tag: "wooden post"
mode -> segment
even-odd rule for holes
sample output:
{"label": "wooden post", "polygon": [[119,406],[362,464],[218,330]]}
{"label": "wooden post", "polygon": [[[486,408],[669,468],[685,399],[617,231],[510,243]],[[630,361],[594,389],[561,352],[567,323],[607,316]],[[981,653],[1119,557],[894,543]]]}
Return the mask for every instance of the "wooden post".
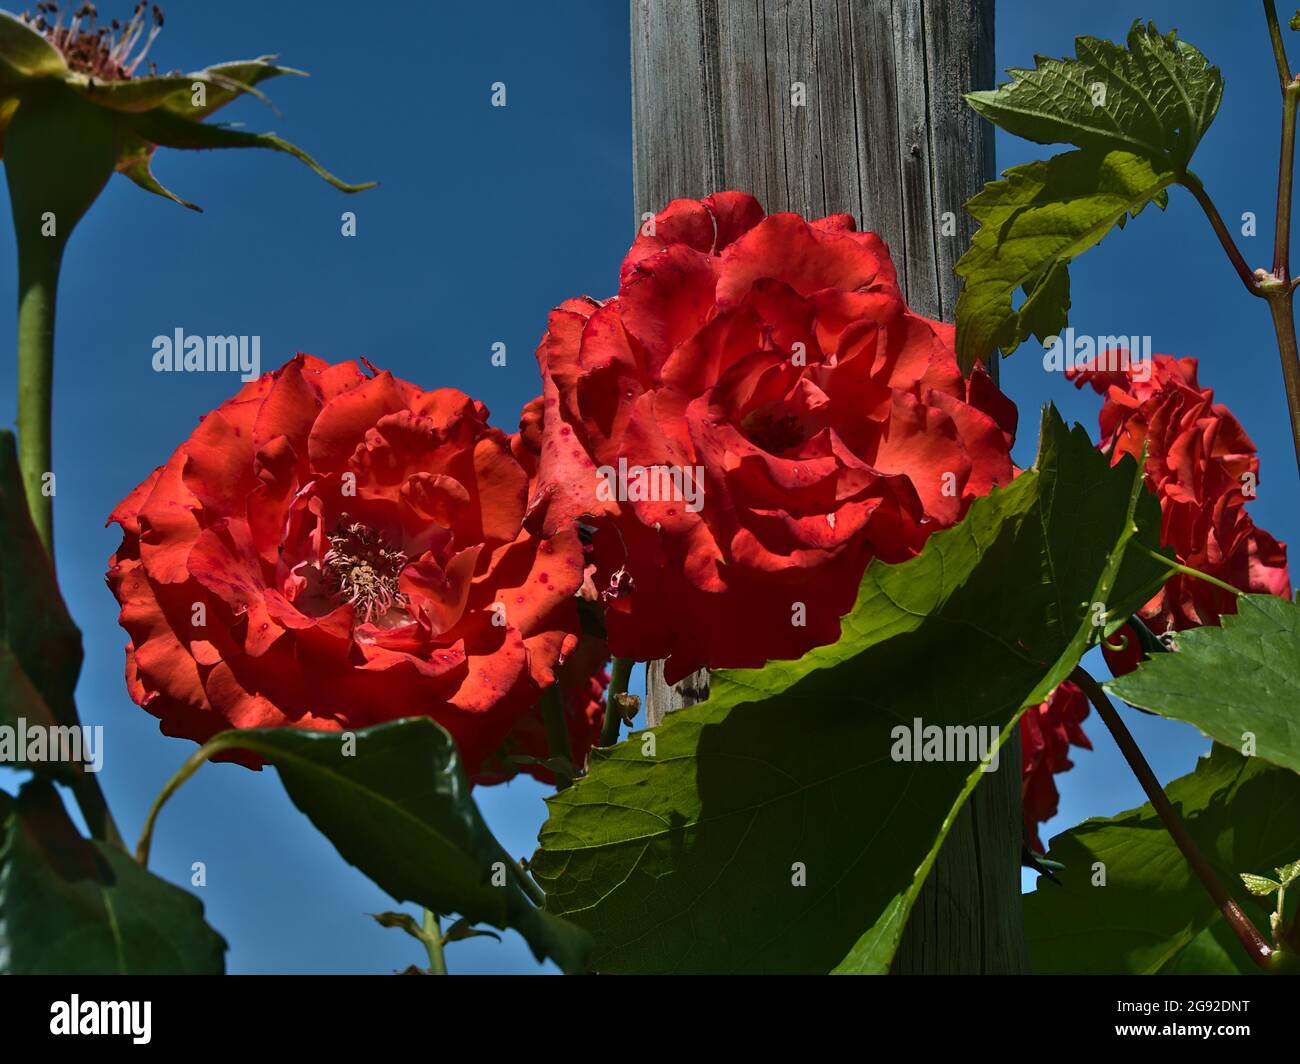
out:
{"label": "wooden post", "polygon": [[[994,176],[993,131],[962,101],[962,93],[994,85],[993,0],[631,0],[634,188],[636,219],[678,197],[700,197],[725,188],[752,192],[768,211],[796,211],[812,218],[844,211],[884,238],[893,250],[908,304],[922,315],[952,320],[958,285],[951,268],[969,244],[974,224],[961,205]],[[1002,754],[1007,770],[985,776],[956,822],[918,900],[894,965],[894,972],[1024,972],[1025,966],[1019,883],[1021,816],[1018,741]],[[672,689],[663,683],[662,669],[654,662],[647,670],[647,714],[654,725],[668,712],[707,697],[708,673],[697,673]]]}

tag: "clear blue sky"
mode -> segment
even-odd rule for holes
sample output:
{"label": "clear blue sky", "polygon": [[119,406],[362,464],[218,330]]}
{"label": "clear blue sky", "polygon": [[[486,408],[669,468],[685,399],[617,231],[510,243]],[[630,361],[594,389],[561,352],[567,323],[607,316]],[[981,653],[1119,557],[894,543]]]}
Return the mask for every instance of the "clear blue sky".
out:
{"label": "clear blue sky", "polygon": [[[159,735],[155,720],[129,702],[122,680],[123,634],[102,574],[119,535],[102,525],[109,510],[233,390],[233,382],[210,375],[157,375],[150,368],[152,337],[171,332],[259,334],[266,369],[302,350],[335,360],[361,356],[423,386],[456,386],[483,400],[506,429],[538,387],[532,352],[550,307],[571,294],[609,295],[633,230],[627,6],[619,0],[388,5],[382,19],[335,0],[305,6],[234,0],[201,4],[168,3],[167,24],[152,53],[162,69],[187,68],[269,52],[314,75],[265,85],[284,117],[244,100],[222,116],[288,136],[348,180],[379,179],[380,189],[345,198],[285,157],[260,152],[159,153],[159,179],[207,211],[196,216],[116,178],[72,239],[61,291],[56,389],[57,550],[63,586],[88,648],[78,697],[85,722],[107,726],[104,784],[123,831],[134,838],[152,797],[193,746]],[[208,765],[173,800],[159,824],[151,867],[170,879],[187,883],[192,861],[206,862],[208,885],[200,890],[211,921],[229,939],[231,972],[390,972],[422,960],[417,944],[365,916],[394,905],[341,859],[288,802],[274,774]],[[1154,335],[1155,350],[1202,358],[1203,378],[1239,415],[1264,455],[1257,521],[1283,539],[1300,539],[1300,509],[1277,358],[1263,306],[1243,295],[1191,199],[1175,191],[1166,217],[1151,211],[1075,265],[1072,322],[1081,333]],[[1262,235],[1270,230],[1277,144],[1274,74],[1258,4],[1123,3],[999,0],[998,67],[1031,64],[1032,53],[1066,54],[1076,32],[1120,38],[1138,13],[1179,30],[1223,68],[1228,86],[1224,106],[1194,163],[1227,218],[1255,210]],[[1140,803],[1139,790],[1095,720],[1087,728],[1098,748],[1062,778],[1062,815],[1047,832]],[[1037,405],[1049,398],[1095,432],[1097,402],[1044,373],[1034,344],[1004,363],[1004,383],[1032,432]],[[510,851],[530,854],[542,815],[541,788],[529,781],[478,791],[485,814]],[[1139,738],[1163,778],[1183,774],[1206,744],[1192,729],[1131,714]],[[519,937],[453,944],[448,965],[458,972],[537,971]],[[12,253],[0,253],[0,338],[14,335]],[[12,340],[0,344],[0,421],[11,423],[15,408]],[[1000,168],[1034,157],[1040,149],[998,137]],[[1264,235],[1243,243],[1253,264],[1269,257]],[[340,236],[340,213],[357,212],[358,237]],[[490,86],[506,83],[508,107],[489,107]],[[495,340],[509,347],[505,369],[489,365]],[[1031,461],[1035,440],[1025,438],[1017,456]],[[7,210],[0,231],[13,248]]]}

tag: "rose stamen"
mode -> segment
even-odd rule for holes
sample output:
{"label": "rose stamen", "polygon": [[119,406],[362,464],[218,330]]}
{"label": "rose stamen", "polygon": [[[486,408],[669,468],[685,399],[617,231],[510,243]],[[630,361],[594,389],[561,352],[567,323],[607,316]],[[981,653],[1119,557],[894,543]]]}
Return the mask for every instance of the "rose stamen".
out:
{"label": "rose stamen", "polygon": [[[97,21],[97,8],[87,1],[78,6],[65,26],[59,2],[44,0],[35,5],[35,14],[24,13],[21,18],[61,52],[72,70],[104,82],[130,80],[146,57],[164,22],[163,14],[157,3],[150,7],[146,0],[139,0],[129,21],[124,25],[114,18],[108,26],[100,26]],[[153,23],[142,46],[137,49],[151,17]],[[149,63],[149,73],[157,73],[154,64]]]}
{"label": "rose stamen", "polygon": [[404,551],[390,549],[384,537],[373,529],[357,522],[350,522],[345,513],[336,532],[327,537],[330,545],[322,560],[323,574],[326,586],[336,599],[354,607],[366,624],[382,617],[393,607],[405,608],[409,602],[400,589],[399,578],[408,560]]}

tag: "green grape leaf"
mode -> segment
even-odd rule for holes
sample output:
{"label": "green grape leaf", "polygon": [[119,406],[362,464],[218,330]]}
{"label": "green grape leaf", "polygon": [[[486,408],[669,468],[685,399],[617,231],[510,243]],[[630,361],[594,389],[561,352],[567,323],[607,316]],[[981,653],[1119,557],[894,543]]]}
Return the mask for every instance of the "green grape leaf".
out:
{"label": "green grape leaf", "polygon": [[1067,143],[1103,153],[1118,150],[1145,156],[1162,168],[1184,169],[1215,116],[1223,95],[1222,74],[1195,48],[1172,33],[1161,34],[1152,23],[1136,22],[1129,31],[1126,48],[1101,38],[1077,37],[1075,59],[1036,58],[1035,70],[1011,69],[1012,81],[992,90],[969,93],[966,99],[979,114],[1010,133],[1038,143]]}
{"label": "green grape leaf", "polygon": [[[1137,155],[1122,151],[1100,152],[1081,150],[1011,168],[965,205],[980,224],[971,246],[955,266],[964,282],[956,310],[958,362],[965,374],[979,361],[988,363],[998,349],[1009,355],[1031,334],[1042,341],[1066,328],[1069,303],[1068,266],[1072,259],[1100,242],[1113,229],[1136,217],[1150,201],[1164,209],[1175,173]],[[1017,288],[1026,294],[1018,309],[1012,304]]]}
{"label": "green grape leaf", "polygon": [[[1150,974],[1161,970],[1221,916],[1213,900],[1193,872],[1149,803],[1111,818],[1089,820],[1053,838],[1048,856],[1066,866],[1057,884],[1043,884],[1023,898],[1031,969],[1037,974]],[[1300,776],[1257,757],[1248,758],[1217,743],[1193,771],[1164,787],[1202,853],[1246,913],[1267,928],[1266,912],[1239,883],[1240,869],[1270,867],[1295,851],[1300,813]]]}
{"label": "green grape leaf", "polygon": [[1300,608],[1295,603],[1270,595],[1241,595],[1237,614],[1222,617],[1221,626],[1208,626],[1179,633],[1177,653],[1154,655],[1132,673],[1106,683],[1106,689],[1131,705],[1194,725],[1211,738],[1235,748],[1243,748],[1279,765],[1300,773]]}

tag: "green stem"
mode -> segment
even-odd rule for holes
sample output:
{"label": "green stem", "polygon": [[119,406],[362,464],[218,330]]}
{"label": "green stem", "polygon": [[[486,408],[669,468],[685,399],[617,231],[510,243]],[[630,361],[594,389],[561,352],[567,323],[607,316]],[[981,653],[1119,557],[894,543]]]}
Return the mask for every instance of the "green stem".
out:
{"label": "green stem", "polygon": [[438,914],[426,908],[423,911],[423,940],[425,944],[430,964],[430,973],[436,975],[446,975],[447,971],[442,944],[442,934]]}
{"label": "green stem", "polygon": [[36,529],[53,565],[53,497],[44,491],[45,474],[52,470],[52,439],[51,426],[55,312],[56,294],[62,254],[63,240],[43,237],[28,232],[18,238],[19,280],[18,336],[18,408],[19,464],[28,506]]}
{"label": "green stem", "polygon": [[[19,468],[30,517],[54,571],[55,559],[53,536],[53,494],[45,491],[45,475],[52,471],[52,397],[56,296],[64,243],[63,238],[42,236],[28,228],[18,236],[19,307],[18,312],[18,416]],[[92,836],[125,850],[125,844],[109,809],[96,775],[82,772],[70,787]]]}
{"label": "green stem", "polygon": [[1080,667],[1076,667],[1069,678],[1083,690],[1108,728],[1164,826],[1255,964],[1268,969],[1273,949],[1226,890],[1192,838],[1181,818],[1168,799],[1136,742],[1106,695],[1093,677]]}
{"label": "green stem", "polygon": [[[18,406],[19,468],[30,517],[54,571],[55,559],[53,536],[53,485],[47,494],[44,476],[52,471],[52,399],[56,295],[65,239],[57,236],[47,237],[28,227],[18,235],[19,306],[18,311]],[[83,773],[70,786],[92,836],[125,850],[125,845],[95,774]]]}
{"label": "green stem", "polygon": [[[541,695],[540,705],[551,758],[562,759],[572,765],[573,759],[565,716],[562,696],[558,684],[554,684]],[[572,784],[573,780],[570,773],[557,769],[554,772],[557,790],[564,790]]]}
{"label": "green stem", "polygon": [[51,396],[56,292],[62,255],[71,232],[101,191],[114,169],[116,158],[115,128],[101,110],[55,80],[32,88],[4,134],[4,159],[18,255],[18,425],[21,474],[33,521],[53,561],[52,498],[42,493],[44,475],[51,471]]}
{"label": "green stem", "polygon": [[147,867],[155,822],[163,806],[173,793],[191,777],[207,760],[211,755],[226,746],[219,737],[206,743],[193,753],[172,776],[155,798],[150,808],[137,846],[135,855],[137,862]]}
{"label": "green stem", "polygon": [[1245,594],[1242,590],[1220,579],[1196,569],[1179,563],[1152,549],[1141,543],[1136,545],[1152,558],[1167,566],[1171,571],[1207,582],[1229,592],[1235,596],[1240,597]]}
{"label": "green stem", "polygon": [[1285,92],[1292,79],[1290,67],[1286,53],[1284,40],[1276,11],[1275,0],[1263,0],[1265,14],[1268,26],[1282,91]]}
{"label": "green stem", "polygon": [[495,848],[498,859],[502,861],[512,874],[517,883],[533,903],[539,907],[543,907],[545,902],[545,894],[520,863],[508,854],[500,843],[494,839]]}
{"label": "green stem", "polygon": [[[115,123],[105,121],[103,110],[53,78],[30,87],[5,133],[4,158],[18,257],[18,404],[19,468],[32,522],[54,568],[53,519],[53,482],[46,488],[46,474],[52,472],[52,393],[56,294],[62,257],[69,235],[114,172],[117,150]],[[82,774],[72,789],[90,830],[97,837],[121,846],[121,839],[94,774]]]}
{"label": "green stem", "polygon": [[600,746],[605,747],[615,745],[619,740],[622,717],[617,697],[626,693],[635,661],[632,659],[615,657],[612,662],[610,682],[606,694],[605,712],[600,740]]}

